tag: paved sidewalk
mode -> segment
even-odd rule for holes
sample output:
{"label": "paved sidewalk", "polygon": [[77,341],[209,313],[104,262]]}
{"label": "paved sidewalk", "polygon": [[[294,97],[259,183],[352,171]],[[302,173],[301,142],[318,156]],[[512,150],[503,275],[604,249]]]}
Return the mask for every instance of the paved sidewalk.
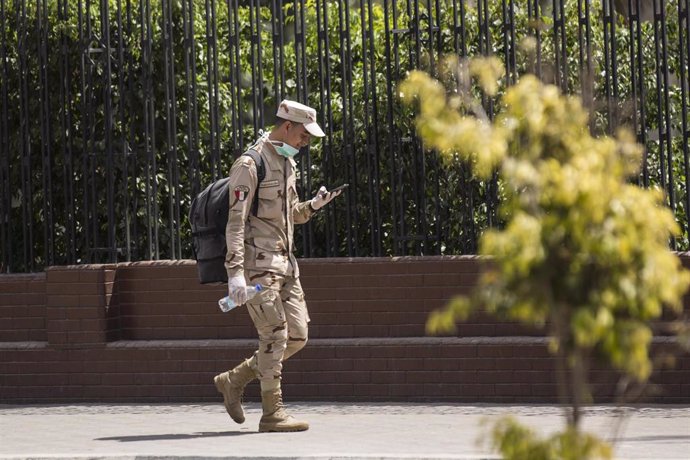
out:
{"label": "paved sidewalk", "polygon": [[[503,415],[512,414],[542,433],[551,432],[563,426],[562,410],[552,406],[508,406],[486,405],[293,403],[288,405],[290,412],[309,421],[312,429],[301,433],[257,433],[260,410],[258,403],[247,403],[247,422],[237,426],[228,417],[222,404],[104,405],[0,406],[0,459],[88,458],[93,459],[193,459],[214,458],[247,459],[492,459],[498,457],[479,441],[488,428],[481,422],[495,420]],[[611,407],[597,406],[586,409],[585,428],[606,438],[616,440],[616,457],[626,459],[690,459],[690,407],[670,406],[640,407],[629,409],[629,416],[618,436],[610,432],[615,424],[615,411]]]}

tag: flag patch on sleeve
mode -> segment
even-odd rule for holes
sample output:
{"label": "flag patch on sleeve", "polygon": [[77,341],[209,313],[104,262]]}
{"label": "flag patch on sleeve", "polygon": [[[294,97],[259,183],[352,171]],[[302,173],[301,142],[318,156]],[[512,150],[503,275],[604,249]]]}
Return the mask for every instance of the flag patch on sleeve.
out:
{"label": "flag patch on sleeve", "polygon": [[234,193],[236,201],[241,201],[239,202],[245,201],[249,191],[249,189],[247,186],[239,185],[234,188]]}

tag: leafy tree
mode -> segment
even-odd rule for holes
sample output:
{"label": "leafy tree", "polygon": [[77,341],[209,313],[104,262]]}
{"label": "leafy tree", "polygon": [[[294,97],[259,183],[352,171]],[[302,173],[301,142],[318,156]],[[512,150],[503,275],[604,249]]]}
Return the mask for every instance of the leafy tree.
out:
{"label": "leafy tree", "polygon": [[417,130],[427,144],[439,150],[447,162],[468,161],[479,178],[488,178],[497,171],[502,183],[501,216],[505,223],[502,228],[487,230],[480,238],[479,253],[490,259],[473,297],[456,299],[445,309],[434,313],[426,324],[431,333],[452,329],[456,320],[465,318],[479,305],[500,317],[547,328],[550,352],[555,353],[560,399],[570,405],[567,430],[547,440],[539,440],[515,422],[505,421],[494,427],[493,442],[507,458],[554,459],[608,457],[609,450],[595,438],[579,432],[583,404],[589,403],[588,370],[592,360],[601,359],[637,381],[645,381],[653,370],[648,351],[653,336],[649,322],[660,317],[665,306],[677,312],[682,311],[681,299],[690,282],[690,273],[682,269],[679,258],[668,249],[669,237],[679,229],[658,188],[643,189],[630,181],[639,173],[642,149],[631,134],[622,129],[614,137],[590,135],[588,115],[578,97],[564,97],[554,85],[545,84],[533,75],[524,76],[501,97],[499,113],[492,122],[470,93],[470,75],[474,76],[487,96],[495,95],[503,69],[497,58],[475,59],[468,64],[451,59],[445,85],[422,72],[412,72],[400,89],[406,101],[418,101]]}

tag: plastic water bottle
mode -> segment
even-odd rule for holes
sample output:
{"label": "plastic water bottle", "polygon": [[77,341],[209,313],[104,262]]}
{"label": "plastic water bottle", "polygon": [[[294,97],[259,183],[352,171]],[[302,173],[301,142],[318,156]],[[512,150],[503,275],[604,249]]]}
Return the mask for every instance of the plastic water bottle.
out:
{"label": "plastic water bottle", "polygon": [[[225,296],[217,302],[221,311],[227,312],[233,309],[237,306],[233,300],[229,296]],[[255,286],[246,286],[247,300],[252,298],[264,289],[261,284],[256,284]]]}

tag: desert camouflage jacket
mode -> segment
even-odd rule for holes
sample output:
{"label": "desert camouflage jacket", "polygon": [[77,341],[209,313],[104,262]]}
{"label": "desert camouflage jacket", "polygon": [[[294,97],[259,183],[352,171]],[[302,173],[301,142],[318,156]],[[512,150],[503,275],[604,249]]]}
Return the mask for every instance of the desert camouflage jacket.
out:
{"label": "desert camouflage jacket", "polygon": [[257,191],[257,170],[253,159],[245,155],[239,157],[234,163],[230,172],[229,215],[226,231],[227,252],[225,264],[229,277],[241,273],[245,270],[276,273],[298,277],[299,273],[297,262],[293,254],[294,245],[293,238],[294,225],[307,222],[313,214],[309,201],[300,202],[296,189],[295,160],[280,156],[264,136],[251,149],[260,153],[264,160],[265,176],[258,189],[259,199],[257,216],[253,215],[251,211],[254,196]]}

